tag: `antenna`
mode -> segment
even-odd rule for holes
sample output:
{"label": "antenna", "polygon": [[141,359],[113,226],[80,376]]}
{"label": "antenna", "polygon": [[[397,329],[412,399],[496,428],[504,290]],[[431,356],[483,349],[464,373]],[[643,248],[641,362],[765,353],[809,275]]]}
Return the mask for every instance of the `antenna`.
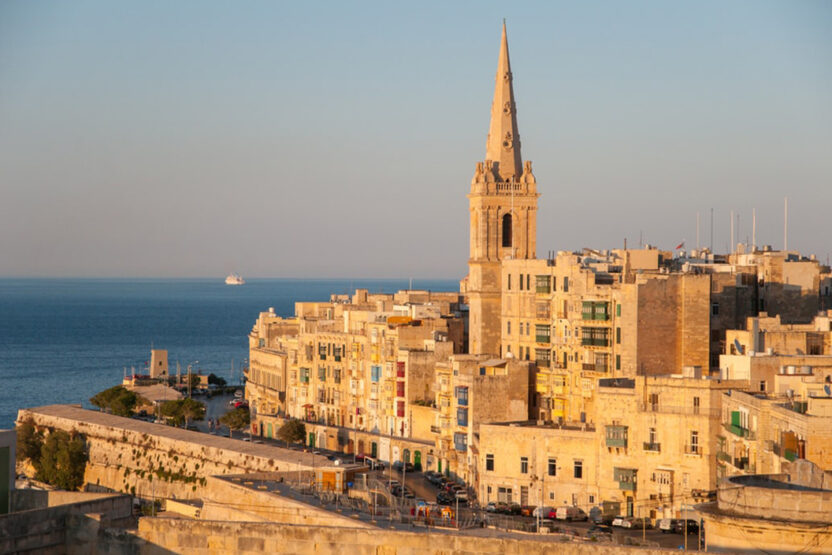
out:
{"label": "antenna", "polygon": [[710,243],[709,250],[710,248],[710,253],[713,254],[713,216],[714,210],[712,207],[710,210]]}
{"label": "antenna", "polygon": [[700,212],[697,211],[696,216],[696,244],[697,252],[700,248]]}
{"label": "antenna", "polygon": [[788,197],[784,197],[784,251],[788,251]]}
{"label": "antenna", "polygon": [[756,209],[752,207],[752,252],[756,251]]}
{"label": "antenna", "polygon": [[735,246],[734,237],[734,212],[732,209],[730,212],[730,242],[729,247],[730,247],[729,251],[733,254]]}

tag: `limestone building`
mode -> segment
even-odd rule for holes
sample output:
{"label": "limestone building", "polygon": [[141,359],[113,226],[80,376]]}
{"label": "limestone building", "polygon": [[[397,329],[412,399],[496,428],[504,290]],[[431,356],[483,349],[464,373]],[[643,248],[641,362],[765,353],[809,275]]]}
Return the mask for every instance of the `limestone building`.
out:
{"label": "limestone building", "polygon": [[461,284],[462,291],[467,293],[469,306],[469,353],[498,355],[500,346],[501,264],[506,259],[534,259],[536,255],[536,215],[538,194],[530,160],[523,163],[506,33],[504,23],[502,34],[485,160],[477,163],[469,194],[470,236],[469,274]]}

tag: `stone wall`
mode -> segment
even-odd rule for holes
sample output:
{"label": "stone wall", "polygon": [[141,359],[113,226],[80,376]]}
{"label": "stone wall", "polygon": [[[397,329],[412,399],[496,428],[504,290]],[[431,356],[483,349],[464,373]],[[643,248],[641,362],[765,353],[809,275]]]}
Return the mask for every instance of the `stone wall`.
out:
{"label": "stone wall", "polygon": [[[62,496],[62,500],[77,500],[66,504],[22,511],[0,516],[0,553],[36,552],[41,553],[68,553],[68,545],[75,548],[69,552],[87,553],[92,552],[97,541],[97,533],[101,526],[131,518],[132,512],[132,504],[130,496],[112,495],[102,497],[93,493],[93,499],[89,500],[89,494],[74,492],[72,496]],[[20,506],[34,506],[39,502],[60,501],[59,497],[26,495],[30,492],[16,491],[14,504]]]}
{"label": "stone wall", "polygon": [[594,543],[565,543],[533,539],[526,540],[467,536],[442,533],[419,533],[374,529],[353,529],[305,526],[279,525],[271,523],[232,523],[201,521],[183,523],[172,519],[140,519],[138,535],[148,543],[142,549],[143,554],[154,555],[171,551],[196,555],[214,553],[280,553],[310,554],[347,553],[351,555],[387,555],[478,554],[483,553],[504,554],[541,555],[555,552],[566,555],[612,555],[616,554],[651,555],[667,554],[668,550],[627,547]]}
{"label": "stone wall", "polygon": [[183,499],[200,498],[200,491],[209,476],[253,472],[297,471],[332,465],[323,457],[266,445],[254,445],[231,439],[123,418],[64,405],[20,410],[18,421],[31,418],[37,426],[52,429],[75,430],[85,436],[89,454],[89,460],[85,475],[85,483],[115,491],[129,493],[146,499],[172,497]]}

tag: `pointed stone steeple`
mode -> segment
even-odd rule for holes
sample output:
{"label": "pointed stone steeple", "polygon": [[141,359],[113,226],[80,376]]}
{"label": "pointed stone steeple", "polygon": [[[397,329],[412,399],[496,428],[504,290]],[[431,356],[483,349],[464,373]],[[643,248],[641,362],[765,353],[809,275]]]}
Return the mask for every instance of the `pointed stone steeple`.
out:
{"label": "pointed stone steeple", "polygon": [[518,181],[523,171],[520,144],[516,115],[516,106],[514,97],[505,23],[504,20],[502,30],[502,35],[491,114],[491,118],[485,159],[495,163],[494,171],[498,181]]}

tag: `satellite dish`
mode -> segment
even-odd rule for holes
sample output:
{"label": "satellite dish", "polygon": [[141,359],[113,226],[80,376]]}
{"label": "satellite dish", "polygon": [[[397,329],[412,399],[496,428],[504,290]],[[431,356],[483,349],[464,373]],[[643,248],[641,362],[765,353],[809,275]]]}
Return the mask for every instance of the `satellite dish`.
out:
{"label": "satellite dish", "polygon": [[736,349],[739,354],[744,354],[742,345],[739,342],[737,338],[735,338],[734,341],[734,345]]}
{"label": "satellite dish", "polygon": [[828,385],[824,385],[824,390],[827,396],[832,396],[832,387],[829,386],[831,385],[826,384]]}

